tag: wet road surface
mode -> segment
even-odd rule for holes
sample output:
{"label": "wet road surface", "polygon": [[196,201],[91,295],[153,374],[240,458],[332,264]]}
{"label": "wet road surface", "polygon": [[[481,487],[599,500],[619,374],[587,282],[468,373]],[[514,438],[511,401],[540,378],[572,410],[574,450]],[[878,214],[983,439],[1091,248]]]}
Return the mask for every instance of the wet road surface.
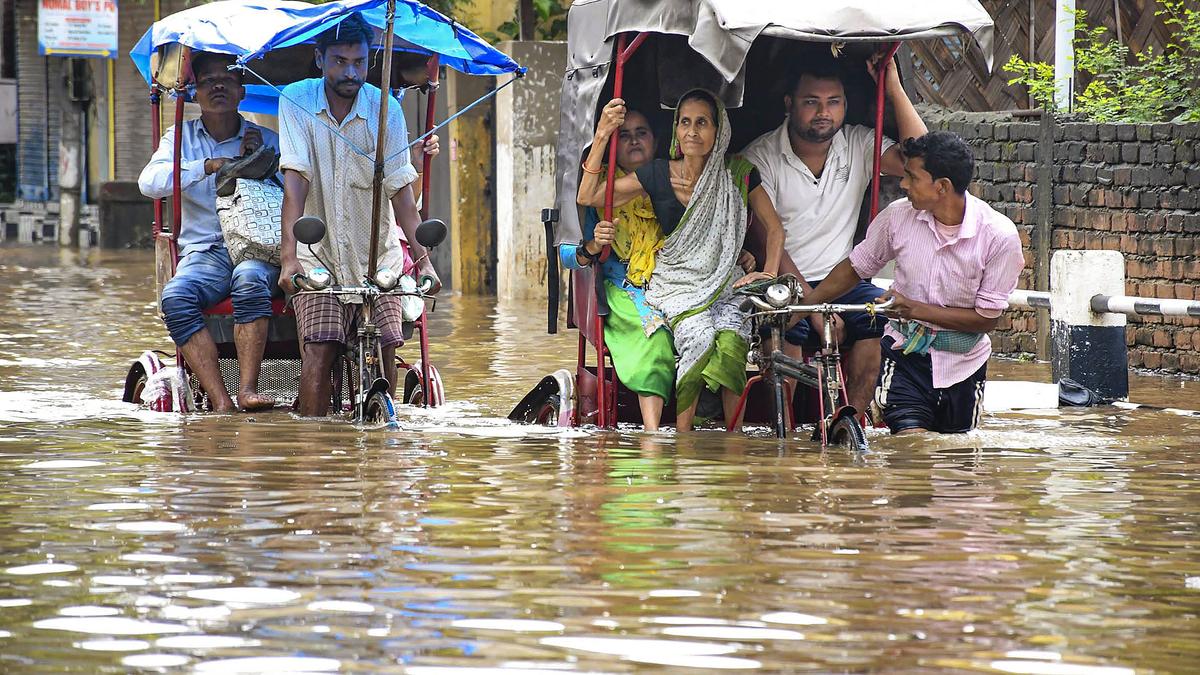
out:
{"label": "wet road surface", "polygon": [[[574,362],[575,335],[545,336],[542,306],[462,297],[442,299],[432,325],[434,353],[452,403],[439,411],[402,410],[402,430],[363,429],[339,420],[298,420],[285,411],[219,416],[157,414],[119,402],[125,371],[143,349],[171,347],[155,311],[150,254],[138,252],[61,253],[51,247],[0,247],[0,534],[0,672],[403,672],[420,674],[800,672],[1188,673],[1200,669],[1200,419],[1150,410],[1078,409],[988,415],[982,431],[959,437],[872,438],[874,453],[858,458],[801,442],[703,432],[687,435],[537,429],[509,424],[503,416],[543,374]],[[1134,401],[1200,408],[1200,385],[1161,378],[1135,378]],[[994,378],[1047,379],[1044,366],[994,363]]]}

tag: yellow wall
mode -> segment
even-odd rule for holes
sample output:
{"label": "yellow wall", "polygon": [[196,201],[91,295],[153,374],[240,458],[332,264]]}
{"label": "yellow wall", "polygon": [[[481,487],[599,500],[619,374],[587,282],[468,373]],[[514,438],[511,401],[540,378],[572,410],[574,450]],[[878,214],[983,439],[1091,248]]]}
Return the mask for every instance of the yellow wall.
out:
{"label": "yellow wall", "polygon": [[502,24],[513,19],[516,14],[517,0],[473,0],[460,6],[455,18],[464,23],[472,30],[476,32],[483,32],[494,31]]}

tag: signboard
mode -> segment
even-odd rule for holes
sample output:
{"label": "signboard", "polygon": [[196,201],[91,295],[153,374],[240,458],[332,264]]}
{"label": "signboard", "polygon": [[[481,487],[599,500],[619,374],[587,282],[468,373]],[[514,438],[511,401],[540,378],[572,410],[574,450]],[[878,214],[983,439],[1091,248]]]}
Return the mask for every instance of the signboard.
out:
{"label": "signboard", "polygon": [[16,81],[12,79],[0,79],[0,145],[9,144],[16,144],[18,131],[17,124],[17,116],[18,110]]}
{"label": "signboard", "polygon": [[38,23],[39,53],[43,55],[106,58],[117,59],[118,39],[118,12],[116,0],[39,0]]}

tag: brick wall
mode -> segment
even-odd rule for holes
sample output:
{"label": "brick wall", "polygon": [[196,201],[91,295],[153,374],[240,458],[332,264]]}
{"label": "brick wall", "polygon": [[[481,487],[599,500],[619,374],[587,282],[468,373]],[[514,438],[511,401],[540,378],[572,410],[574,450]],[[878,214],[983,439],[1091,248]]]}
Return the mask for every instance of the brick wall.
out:
{"label": "brick wall", "polygon": [[[1020,288],[1046,290],[1048,255],[1057,249],[1101,249],[1122,251],[1126,261],[1126,294],[1148,297],[1200,300],[1200,137],[1200,124],[1113,124],[1065,123],[990,113],[926,114],[931,127],[958,132],[976,151],[976,179],[971,191],[1014,220],[1026,249],[1026,268],[1021,277]],[[1200,375],[1200,318],[1130,318],[1127,331],[1131,366]],[[1038,317],[1034,311],[1008,311],[995,335],[995,349],[1002,353],[1038,353]],[[1042,256],[1037,245],[1039,234],[1048,241],[1050,252]]]}

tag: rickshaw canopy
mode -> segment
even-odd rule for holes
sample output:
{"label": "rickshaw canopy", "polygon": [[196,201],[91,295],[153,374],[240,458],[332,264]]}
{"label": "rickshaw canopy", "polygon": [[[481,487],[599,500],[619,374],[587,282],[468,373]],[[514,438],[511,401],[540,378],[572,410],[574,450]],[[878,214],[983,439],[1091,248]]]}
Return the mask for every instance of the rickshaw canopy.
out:
{"label": "rickshaw canopy", "polygon": [[[241,65],[247,65],[271,51],[305,44],[357,11],[366,21],[380,31],[386,26],[386,0],[341,0],[320,4],[289,0],[223,0],[197,6],[174,14],[155,22],[130,51],[131,58],[147,83],[151,83],[157,73],[152,58],[162,46],[181,45],[194,50],[233,55]],[[470,75],[496,75],[525,71],[517,63],[460,24],[415,0],[396,0],[393,43],[396,50],[438,55],[441,64]],[[278,94],[269,86],[254,84],[251,78],[247,84],[247,96],[241,107],[243,111],[275,113]],[[172,72],[168,83],[165,72],[159,72],[160,83],[171,87],[175,76]]]}
{"label": "rickshaw canopy", "polygon": [[617,36],[622,34],[655,33],[673,37],[699,58],[691,63],[711,67],[717,80],[710,87],[730,107],[740,107],[745,86],[747,57],[754,42],[761,37],[824,43],[886,43],[969,34],[980,47],[990,68],[994,27],[992,19],[977,0],[927,0],[905,3],[894,0],[851,0],[844,2],[798,2],[794,0],[698,0],[678,3],[671,0],[575,0],[568,15],[568,64],[561,93],[557,188],[559,216],[555,243],[579,241],[581,231],[575,203],[580,159],[593,134],[597,105],[609,78]]}

